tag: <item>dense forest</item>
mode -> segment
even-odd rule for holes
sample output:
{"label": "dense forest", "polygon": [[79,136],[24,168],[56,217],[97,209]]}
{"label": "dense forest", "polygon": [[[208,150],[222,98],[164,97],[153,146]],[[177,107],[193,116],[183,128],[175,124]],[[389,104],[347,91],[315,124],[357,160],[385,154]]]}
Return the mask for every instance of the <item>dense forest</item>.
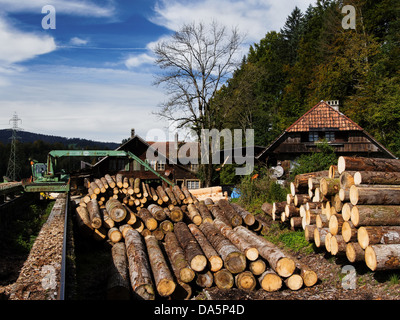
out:
{"label": "dense forest", "polygon": [[[395,154],[400,157],[400,0],[354,0],[346,1],[320,0],[303,12],[296,7],[288,17],[281,30],[268,32],[263,39],[253,45],[232,78],[222,87],[213,99],[212,104],[221,126],[227,128],[255,128],[255,144],[266,146],[299,117],[321,100],[340,100],[340,111],[357,123]],[[353,5],[356,11],[356,29],[343,29],[342,22],[347,15],[342,13],[342,7],[346,4]]]}

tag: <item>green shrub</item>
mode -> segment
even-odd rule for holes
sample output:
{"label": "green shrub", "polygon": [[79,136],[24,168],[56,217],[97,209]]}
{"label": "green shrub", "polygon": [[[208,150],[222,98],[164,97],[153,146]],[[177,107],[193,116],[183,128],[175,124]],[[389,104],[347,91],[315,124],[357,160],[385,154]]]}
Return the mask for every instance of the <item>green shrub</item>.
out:
{"label": "green shrub", "polygon": [[263,167],[256,170],[255,169],[252,175],[244,176],[241,181],[237,186],[241,194],[239,202],[247,207],[255,207],[259,210],[264,202],[276,202],[285,201],[288,190],[284,187],[279,184],[273,179],[270,176],[268,169]]}
{"label": "green shrub", "polygon": [[313,172],[317,171],[328,170],[331,164],[337,164],[337,157],[332,146],[327,143],[324,139],[323,141],[319,142],[317,147],[320,152],[314,152],[311,154],[304,154],[300,156],[297,160],[297,164],[298,164],[292,172],[291,177],[295,178],[294,177],[298,174]]}

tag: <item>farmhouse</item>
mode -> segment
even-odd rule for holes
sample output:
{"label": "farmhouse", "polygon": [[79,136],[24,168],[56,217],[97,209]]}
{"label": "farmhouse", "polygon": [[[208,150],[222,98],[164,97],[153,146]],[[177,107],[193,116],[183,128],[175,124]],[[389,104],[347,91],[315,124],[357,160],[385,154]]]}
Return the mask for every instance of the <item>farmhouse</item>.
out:
{"label": "farmhouse", "polygon": [[382,158],[395,158],[395,156],[361,127],[345,115],[339,111],[339,105],[338,101],[321,101],[302,116],[290,126],[266,148],[256,159],[274,166],[286,160],[295,160],[299,155],[316,152],[318,144],[324,138],[330,145],[334,147],[335,151],[338,156],[356,156]]}

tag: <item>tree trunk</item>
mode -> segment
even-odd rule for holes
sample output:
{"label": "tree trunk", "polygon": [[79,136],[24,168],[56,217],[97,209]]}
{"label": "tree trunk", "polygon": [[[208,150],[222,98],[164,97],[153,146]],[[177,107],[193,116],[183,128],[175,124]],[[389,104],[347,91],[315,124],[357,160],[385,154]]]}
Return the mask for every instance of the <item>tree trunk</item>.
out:
{"label": "tree trunk", "polygon": [[163,221],[166,219],[166,215],[163,208],[155,204],[150,204],[147,209],[148,209],[152,216],[158,221]]}
{"label": "tree trunk", "polygon": [[139,218],[143,221],[147,229],[151,231],[156,230],[158,225],[157,221],[151,214],[148,209],[144,208],[141,208],[138,212],[138,214]]}
{"label": "tree trunk", "polygon": [[382,205],[357,205],[352,208],[351,213],[351,221],[355,227],[364,226],[385,226],[394,225],[392,226],[400,225],[400,206]]}
{"label": "tree trunk", "polygon": [[133,227],[132,226],[128,224],[124,224],[124,225],[119,226],[119,230],[121,233],[123,238],[125,239],[127,231],[131,229],[133,229]]}
{"label": "tree trunk", "polygon": [[346,247],[347,243],[346,243],[341,235],[332,235],[331,239],[330,248],[330,253],[333,255],[344,254],[346,250]]}
{"label": "tree trunk", "polygon": [[222,269],[214,273],[214,282],[217,286],[218,288],[223,290],[227,290],[232,288],[234,284],[234,278],[232,274],[229,270],[225,269]]}
{"label": "tree trunk", "polygon": [[325,246],[326,235],[329,233],[329,228],[323,228],[319,229],[318,228],[314,229],[314,242],[317,247]]}
{"label": "tree trunk", "polygon": [[347,243],[346,248],[346,256],[348,260],[352,263],[365,260],[365,253],[364,251],[359,244],[354,242],[349,242],[351,243]]}
{"label": "tree trunk", "polygon": [[366,249],[369,245],[380,244],[400,244],[400,226],[367,226],[358,228],[357,237],[358,242],[363,249]]}
{"label": "tree trunk", "polygon": [[356,204],[363,205],[377,204],[388,205],[400,205],[400,187],[386,188],[381,188],[376,186],[369,188],[360,188],[360,186],[353,185],[350,189],[350,202],[354,205],[358,205]]}
{"label": "tree trunk", "polygon": [[242,272],[246,267],[246,258],[243,253],[232,244],[228,239],[224,237],[214,225],[208,222],[207,222],[200,225],[200,229],[204,234],[207,238],[211,244],[219,254],[224,262],[224,267],[234,274]]}
{"label": "tree trunk", "polygon": [[241,217],[244,222],[247,226],[251,226],[255,223],[255,219],[254,215],[247,211],[236,203],[231,203],[231,205]]}
{"label": "tree trunk", "polygon": [[254,290],[257,284],[257,282],[252,272],[248,271],[243,271],[245,272],[240,273],[235,276],[235,283],[236,287],[242,290],[246,291],[250,291]]}
{"label": "tree trunk", "polygon": [[286,219],[287,218],[293,217],[297,216],[300,216],[300,209],[294,205],[286,205],[285,207],[285,211],[284,211]]}
{"label": "tree trunk", "polygon": [[147,300],[155,300],[155,295],[151,272],[149,263],[144,244],[143,244],[141,235],[135,230],[131,229],[126,234],[125,241],[126,249],[129,265],[129,270],[131,285],[134,292],[137,295],[142,299]]}
{"label": "tree trunk", "polygon": [[141,182],[140,178],[135,178],[134,183],[134,193],[137,194],[141,193],[140,186]]}
{"label": "tree trunk", "polygon": [[272,216],[273,204],[267,203],[267,202],[263,204],[261,208],[262,211],[270,216]]}
{"label": "tree trunk", "polygon": [[176,285],[174,281],[163,254],[157,240],[154,236],[150,235],[145,237],[145,241],[149,258],[150,263],[156,286],[158,294],[163,297],[171,295],[175,289]]}
{"label": "tree trunk", "polygon": [[[208,208],[205,204],[204,202],[199,202],[196,206],[202,218],[202,222],[207,222],[205,221],[212,222],[213,220],[213,218],[211,213]],[[190,205],[189,203],[188,208]]]}
{"label": "tree trunk", "polygon": [[257,260],[259,256],[258,250],[237,234],[233,231],[231,227],[227,225],[220,220],[216,219],[215,221],[214,219],[214,224],[222,234],[225,237],[230,240],[232,244],[233,244],[245,255],[248,260],[253,261]]}
{"label": "tree trunk", "polygon": [[193,224],[189,224],[188,226],[191,232],[197,241],[208,260],[210,264],[210,269],[212,272],[216,272],[220,270],[223,266],[223,261],[219,254],[218,253],[210,243],[207,238],[203,233],[197,226]]}
{"label": "tree trunk", "polygon": [[111,199],[106,202],[106,209],[112,219],[116,222],[120,222],[124,220],[127,214],[127,212],[124,206],[118,200],[114,199]]}
{"label": "tree trunk", "polygon": [[348,189],[340,189],[338,195],[339,193],[339,198],[342,202],[346,202],[346,203],[350,201],[350,190]]}
{"label": "tree trunk", "polygon": [[285,279],[284,283],[285,283],[287,287],[293,291],[296,291],[300,289],[303,285],[303,279],[300,275],[296,274],[294,274],[289,277],[290,278]]}
{"label": "tree trunk", "polygon": [[295,207],[299,207],[300,205],[305,204],[312,201],[308,194],[296,194],[294,197],[294,203],[293,203]]}
{"label": "tree trunk", "polygon": [[354,183],[357,185],[363,184],[380,185],[400,185],[400,172],[386,172],[364,171],[359,171],[354,174]]}
{"label": "tree trunk", "polygon": [[188,189],[186,189],[188,188],[184,186],[183,185],[181,189],[185,196],[188,201],[188,205],[189,204],[193,203],[193,199]]}
{"label": "tree trunk", "polygon": [[369,171],[392,172],[400,172],[400,160],[395,159],[373,158],[361,158],[363,157],[356,158],[341,156],[338,160],[338,168],[339,174],[345,171]]}
{"label": "tree trunk", "polygon": [[242,224],[242,218],[230,204],[226,199],[220,199],[217,204],[219,204],[218,205],[224,213],[230,223],[233,227],[238,226]]}
{"label": "tree trunk", "polygon": [[258,278],[259,282],[262,288],[266,291],[271,292],[279,290],[282,286],[282,280],[280,276],[276,274],[274,270],[270,269],[268,269]]}
{"label": "tree trunk", "polygon": [[188,212],[188,216],[191,221],[196,225],[200,225],[201,224],[203,220],[199,212],[196,208],[194,204],[189,204],[187,207]]}
{"label": "tree trunk", "polygon": [[320,171],[302,174],[296,175],[294,180],[294,184],[296,188],[308,188],[308,179],[310,178],[327,177],[329,173],[328,169],[323,171]]}
{"label": "tree trunk", "polygon": [[374,245],[368,246],[365,250],[365,260],[367,265],[372,271],[381,270],[389,270],[400,269],[400,244],[380,244],[378,245]]}
{"label": "tree trunk", "polygon": [[333,179],[325,178],[321,178],[320,183],[320,190],[323,196],[330,196],[335,194],[339,192],[340,186],[340,179],[338,178],[331,178]]}
{"label": "tree trunk", "polygon": [[126,253],[125,245],[123,242],[114,244],[111,250],[112,257],[112,261],[109,273],[107,288],[107,300],[129,300],[130,296],[129,280],[128,267],[128,263]]}
{"label": "tree trunk", "polygon": [[91,223],[92,228],[97,229],[101,227],[102,225],[102,219],[100,213],[100,211],[97,200],[96,199],[92,199],[87,205],[87,209],[89,214],[89,216]]}
{"label": "tree trunk", "polygon": [[181,189],[178,185],[174,185],[172,188],[173,191],[177,198],[181,199],[179,200],[184,200],[185,198],[185,196]]}
{"label": "tree trunk", "polygon": [[199,272],[203,271],[207,264],[207,259],[204,255],[198,243],[190,231],[187,225],[183,222],[177,222],[174,227],[174,232],[185,253],[185,256],[190,266],[194,271]]}
{"label": "tree trunk", "polygon": [[104,176],[107,181],[108,184],[111,189],[115,188],[116,184],[113,178],[108,174],[107,174]]}
{"label": "tree trunk", "polygon": [[183,220],[184,214],[181,209],[180,207],[175,206],[170,210],[164,207],[164,211],[171,220],[171,221],[176,222],[180,222]]}
{"label": "tree trunk", "polygon": [[167,195],[162,187],[163,186],[158,186],[156,190],[157,190],[158,193],[160,198],[165,202],[163,203],[167,203],[169,200],[169,199]]}
{"label": "tree trunk", "polygon": [[190,267],[188,262],[185,257],[184,251],[177,240],[176,235],[172,232],[167,232],[164,239],[164,246],[173,270],[175,275],[177,279],[185,283],[189,283],[194,279],[195,275],[194,271]]}
{"label": "tree trunk", "polygon": [[219,206],[214,204],[215,205],[211,205],[210,210],[215,219],[218,219],[222,221],[226,224],[232,226],[230,222],[227,218],[222,210]]}
{"label": "tree trunk", "polygon": [[250,244],[255,246],[258,250],[260,255],[269,262],[271,268],[273,268],[280,276],[285,277],[289,277],[294,272],[295,268],[295,264],[293,260],[289,258],[275,245],[263,238],[255,234],[251,231],[241,226],[237,226],[234,230],[237,234],[247,240]]}
{"label": "tree trunk", "polygon": [[135,214],[128,206],[124,205],[123,206],[126,210],[127,211],[126,222],[127,224],[132,225],[136,223],[137,219],[137,218]]}
{"label": "tree trunk", "polygon": [[89,213],[86,207],[78,206],[76,209],[77,214],[76,216],[78,228],[83,235],[88,236],[92,235],[93,231],[93,227],[92,227],[89,215]]}
{"label": "tree trunk", "polygon": [[164,189],[165,192],[169,199],[171,204],[175,206],[178,204],[178,203],[173,193],[170,188],[168,188],[168,187]]}
{"label": "tree trunk", "polygon": [[344,221],[341,215],[332,215],[329,220],[329,230],[332,235],[336,235],[341,232],[343,223]]}

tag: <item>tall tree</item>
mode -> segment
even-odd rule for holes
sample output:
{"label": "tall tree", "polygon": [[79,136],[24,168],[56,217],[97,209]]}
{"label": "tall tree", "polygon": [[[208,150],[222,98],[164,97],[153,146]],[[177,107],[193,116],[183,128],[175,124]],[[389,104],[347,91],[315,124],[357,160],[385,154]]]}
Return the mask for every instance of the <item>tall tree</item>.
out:
{"label": "tall tree", "polygon": [[[210,101],[217,91],[239,65],[238,54],[243,38],[235,27],[231,31],[214,21],[210,25],[190,23],[186,24],[169,39],[159,42],[154,50],[156,57],[156,64],[164,71],[158,77],[155,83],[164,87],[169,97],[167,101],[161,105],[161,109],[157,114],[166,119],[176,122],[179,128],[188,126],[196,132],[200,138],[202,129],[210,129],[218,127],[218,121],[217,111],[211,107]],[[204,170],[205,182],[208,187],[211,183],[212,168],[210,151],[209,158],[209,164],[205,165]]]}

